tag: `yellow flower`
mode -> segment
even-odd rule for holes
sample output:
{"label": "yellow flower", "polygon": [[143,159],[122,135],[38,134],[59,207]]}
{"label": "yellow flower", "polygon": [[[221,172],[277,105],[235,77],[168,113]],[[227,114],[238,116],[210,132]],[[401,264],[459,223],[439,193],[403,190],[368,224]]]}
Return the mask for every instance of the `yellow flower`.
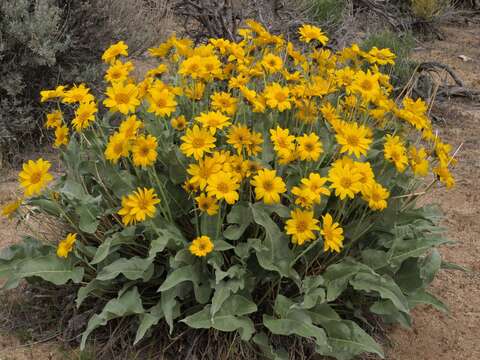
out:
{"label": "yellow flower", "polygon": [[216,159],[210,157],[206,157],[202,160],[201,158],[197,164],[190,164],[187,170],[187,172],[193,177],[189,180],[193,183],[197,184],[201,191],[205,188],[210,177],[216,174],[222,170],[222,165],[216,161]]}
{"label": "yellow flower", "polygon": [[312,207],[317,197],[317,195],[311,191],[308,187],[304,186],[294,186],[291,191],[293,195],[295,195],[296,198],[294,203],[304,208],[309,209]]}
{"label": "yellow flower", "polygon": [[178,72],[178,74],[185,76],[189,76],[193,79],[197,79],[203,76],[203,73],[205,70],[203,66],[203,59],[201,56],[195,55],[184,60],[180,65]]}
{"label": "yellow flower", "polygon": [[111,83],[118,82],[122,82],[128,79],[129,73],[133,70],[134,66],[131,62],[122,63],[121,61],[117,60],[111,63],[113,64],[108,68],[104,77],[107,81]]}
{"label": "yellow flower", "polygon": [[175,100],[175,95],[167,89],[159,89],[154,87],[149,90],[149,94],[148,99],[150,106],[147,111],[153,113],[154,113],[158,116],[170,116],[176,109],[177,103]]}
{"label": "yellow flower", "polygon": [[339,197],[342,200],[348,197],[353,199],[356,194],[361,191],[362,187],[362,183],[360,181],[362,178],[362,176],[357,170],[353,164],[346,163],[342,163],[342,160],[336,160],[332,165],[328,173],[328,178],[331,183],[330,187],[335,190],[335,195]]}
{"label": "yellow flower", "polygon": [[202,193],[201,195],[195,198],[198,207],[201,211],[206,213],[210,216],[217,214],[219,206],[215,198],[213,197],[207,196],[206,194]]}
{"label": "yellow flower", "polygon": [[387,135],[384,145],[384,155],[386,160],[393,162],[398,172],[403,172],[408,164],[408,158],[406,155],[406,149],[401,140],[399,136]]}
{"label": "yellow flower", "polygon": [[181,187],[189,194],[191,194],[195,193],[198,189],[198,184],[192,183],[189,179],[185,180]]}
{"label": "yellow flower", "polygon": [[391,50],[387,48],[381,49],[376,48],[378,47],[373,47],[365,56],[368,61],[373,64],[376,63],[380,65],[394,65],[395,61],[396,55],[390,51]]}
{"label": "yellow flower", "polygon": [[209,80],[213,78],[220,78],[222,74],[222,70],[221,66],[222,64],[219,59],[215,56],[208,56],[203,58],[203,70],[200,75],[204,80]]}
{"label": "yellow flower", "polygon": [[128,56],[128,47],[123,41],[119,41],[118,43],[112,45],[104,52],[102,56],[102,60],[106,63],[112,63],[116,58],[118,55]]}
{"label": "yellow flower", "polygon": [[6,205],[2,207],[1,214],[3,216],[9,219],[11,219],[13,215],[14,211],[15,213],[21,205],[23,201],[23,199],[17,199],[17,200],[7,203]]}
{"label": "yellow flower", "polygon": [[136,108],[140,103],[138,96],[138,88],[134,84],[130,84],[124,85],[121,83],[116,83],[112,84],[112,87],[107,87],[106,95],[109,97],[102,102],[107,107],[113,112],[119,112],[126,115],[126,114],[135,112]]}
{"label": "yellow flower", "polygon": [[121,157],[126,157],[129,155],[130,145],[129,140],[125,137],[125,133],[115,133],[111,136],[109,138],[104,154],[106,159],[112,162],[116,164]]}
{"label": "yellow flower", "polygon": [[170,122],[172,127],[176,130],[179,131],[181,131],[185,129],[187,125],[187,121],[184,115],[181,115],[175,118],[172,118]]}
{"label": "yellow flower", "polygon": [[280,195],[286,191],[286,187],[284,182],[281,177],[276,176],[276,170],[260,170],[257,175],[254,176],[251,183],[255,188],[256,200],[262,200],[267,204],[272,204],[280,202]]}
{"label": "yellow flower", "polygon": [[248,177],[252,176],[258,173],[261,169],[261,165],[259,162],[251,160],[246,160],[245,163],[245,176]]}
{"label": "yellow flower", "polygon": [[195,120],[201,123],[204,128],[208,128],[212,134],[215,134],[216,130],[220,130],[230,125],[231,123],[228,117],[217,111],[212,111],[204,113],[202,112],[199,116],[195,117]]}
{"label": "yellow flower", "polygon": [[127,226],[132,223],[144,221],[148,218],[154,218],[156,211],[155,205],[160,202],[153,188],[149,189],[145,188],[137,188],[137,190],[130,194],[122,197],[122,207],[117,213],[122,216],[122,222]]}
{"label": "yellow flower", "polygon": [[231,116],[234,115],[237,109],[237,104],[238,100],[228,93],[224,92],[215,92],[210,98],[212,102],[211,104],[213,109],[216,110],[221,111]]}
{"label": "yellow flower", "polygon": [[340,253],[341,249],[343,246],[343,242],[344,238],[343,234],[343,230],[337,222],[334,223],[331,215],[328,212],[323,218],[323,226],[321,232],[320,232],[323,237],[324,245],[324,251],[326,252],[330,250]]}
{"label": "yellow flower", "polygon": [[321,29],[315,26],[306,24],[299,28],[300,40],[306,43],[308,43],[313,40],[316,40],[325,46],[328,42],[328,37],[323,33]]}
{"label": "yellow flower", "polygon": [[[368,162],[359,162],[357,161],[353,162],[353,161],[349,163],[354,165],[356,171],[361,175],[361,177],[359,181],[362,185],[366,185],[369,184],[374,181],[375,174],[374,176],[373,170],[370,163]],[[351,159],[345,157],[344,159],[348,159],[351,160]]]}
{"label": "yellow flower", "polygon": [[311,211],[303,211],[299,209],[296,209],[290,212],[290,219],[286,221],[285,229],[287,234],[292,236],[292,243],[296,244],[301,245],[308,241],[315,240],[316,236],[313,232],[321,229],[318,225],[319,221],[314,218],[314,213]]}
{"label": "yellow flower", "polygon": [[264,96],[266,100],[266,104],[273,109],[277,109],[281,112],[288,109],[291,109],[291,104],[289,94],[290,96],[290,92],[288,87],[283,87],[278,83],[273,83],[265,87]]}
{"label": "yellow flower", "polygon": [[44,102],[53,99],[59,98],[64,96],[65,92],[65,87],[63,86],[57,86],[56,89],[52,90],[44,90],[40,91],[41,98],[40,102]]}
{"label": "yellow flower", "polygon": [[262,66],[266,69],[267,72],[273,74],[279,71],[283,68],[283,63],[282,59],[278,56],[271,53],[267,53],[263,58],[261,62]]}
{"label": "yellow flower", "polygon": [[453,187],[455,184],[455,180],[449,170],[446,166],[439,165],[433,169],[434,174],[436,174],[441,182],[449,189]]}
{"label": "yellow flower", "polygon": [[208,196],[213,197],[219,200],[224,199],[227,203],[231,205],[235,203],[239,198],[238,190],[240,186],[236,179],[229,173],[223,171],[219,171],[215,176],[210,177],[208,182],[207,189]]}
{"label": "yellow flower", "polygon": [[69,131],[68,127],[63,125],[64,126],[60,126],[55,129],[55,141],[53,147],[57,148],[61,147],[63,145],[67,145],[69,140],[68,135],[69,135]]}
{"label": "yellow flower", "polygon": [[289,129],[283,129],[277,126],[277,129],[270,129],[270,136],[271,140],[274,146],[274,149],[280,157],[285,157],[289,156],[291,152],[295,150],[295,143],[294,145],[295,136],[289,134]]}
{"label": "yellow flower", "polygon": [[45,127],[48,128],[56,128],[60,126],[61,126],[63,117],[63,115],[61,111],[57,110],[49,114],[47,114],[47,118],[45,123]]}
{"label": "yellow flower", "polygon": [[330,192],[324,185],[328,179],[322,177],[317,173],[310,173],[308,178],[301,179],[302,186],[308,188],[315,196],[314,201],[319,204],[321,200],[321,195],[330,196]]}
{"label": "yellow flower", "polygon": [[200,257],[204,257],[208,254],[213,251],[214,247],[214,245],[209,236],[201,236],[194,239],[189,247],[189,251],[194,255]]}
{"label": "yellow flower", "polygon": [[185,88],[185,94],[189,99],[194,100],[201,100],[204,94],[205,90],[205,85],[203,82],[199,81],[195,82],[191,88]]}
{"label": "yellow flower", "polygon": [[84,84],[80,84],[79,86],[74,85],[72,88],[67,91],[64,92],[63,95],[62,101],[67,104],[72,103],[76,103],[93,102],[94,100],[94,96],[89,93],[90,89],[87,88]]}
{"label": "yellow flower", "polygon": [[154,165],[158,155],[157,150],[157,140],[154,136],[150,135],[145,136],[141,135],[136,138],[132,146],[133,162],[135,166],[142,166],[144,167]]}
{"label": "yellow flower", "polygon": [[380,184],[372,181],[364,186],[362,191],[364,200],[368,202],[369,206],[372,210],[384,210],[387,206],[387,200],[389,196],[389,191]]}
{"label": "yellow flower", "polygon": [[24,190],[25,196],[37,195],[44,189],[47,184],[53,180],[53,176],[48,172],[51,166],[50,162],[41,158],[36,161],[30,160],[26,163],[23,164],[23,170],[19,174],[19,181],[21,186]]}
{"label": "yellow flower", "polygon": [[144,125],[142,121],[138,120],[139,119],[135,116],[137,115],[132,115],[122,122],[120,124],[119,129],[119,133],[123,134],[125,138],[125,139],[129,140],[134,138],[137,134],[138,130],[144,127]]}
{"label": "yellow flower", "polygon": [[428,174],[429,164],[426,151],[423,147],[418,149],[412,146],[409,150],[410,160],[410,164],[415,175],[421,176],[425,176]]}
{"label": "yellow flower", "polygon": [[372,74],[369,69],[366,73],[360,70],[355,74],[353,83],[347,88],[350,91],[361,95],[365,102],[373,101],[379,98],[381,94],[381,90],[377,74]]}
{"label": "yellow flower", "polygon": [[227,143],[234,147],[238,154],[241,154],[244,148],[246,148],[252,144],[250,130],[244,125],[233,125],[229,130],[227,137]]}
{"label": "yellow flower", "polygon": [[179,149],[187,156],[193,156],[197,160],[203,157],[204,153],[210,153],[215,146],[215,138],[209,131],[205,129],[201,129],[196,125],[194,125],[193,128],[187,129],[185,135],[181,137],[182,143]]}
{"label": "yellow flower", "polygon": [[74,243],[76,242],[77,238],[77,234],[75,233],[69,233],[66,237],[66,238],[61,241],[58,245],[57,250],[57,256],[60,257],[67,258],[69,253],[73,250]]}
{"label": "yellow flower", "polygon": [[366,156],[367,152],[372,141],[371,134],[371,130],[362,125],[359,125],[355,122],[351,123],[343,122],[340,126],[336,135],[336,138],[339,145],[341,145],[340,153],[348,153],[348,155],[355,155],[358,159],[362,155]]}
{"label": "yellow flower", "polygon": [[297,150],[299,154],[300,160],[311,161],[316,161],[319,159],[320,155],[323,151],[322,144],[318,136],[314,133],[310,133],[309,135],[304,134],[304,135],[296,138],[298,145]]}
{"label": "yellow flower", "polygon": [[77,132],[80,132],[89,126],[91,123],[95,121],[95,115],[98,111],[97,107],[95,103],[81,103],[75,112],[75,117],[72,122],[72,124]]}

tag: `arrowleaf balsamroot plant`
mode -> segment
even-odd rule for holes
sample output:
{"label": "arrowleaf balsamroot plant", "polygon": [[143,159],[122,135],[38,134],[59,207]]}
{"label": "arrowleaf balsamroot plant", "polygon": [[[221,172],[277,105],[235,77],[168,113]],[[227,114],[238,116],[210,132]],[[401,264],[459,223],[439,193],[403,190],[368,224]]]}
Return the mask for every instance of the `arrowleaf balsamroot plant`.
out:
{"label": "arrowleaf balsamroot plant", "polygon": [[[7,277],[6,288],[15,287],[22,278],[38,277],[57,284],[78,283],[77,307],[88,298],[104,304],[103,310],[92,316],[83,335],[82,348],[92,331],[113,319],[129,316],[138,329],[135,344],[147,335],[161,320],[173,330],[179,321],[193,328],[234,332],[273,360],[285,357],[285,350],[271,344],[272,336],[307,337],[317,353],[345,360],[367,351],[383,356],[381,347],[358,325],[364,314],[374,313],[387,321],[410,325],[410,309],[422,302],[444,309],[443,304],[425,290],[443,264],[436,247],[445,242],[438,227],[438,212],[431,206],[416,207],[415,198],[439,180],[449,189],[455,182],[448,168],[454,164],[452,149],[433,132],[425,103],[420,99],[394,99],[388,73],[396,58],[388,48],[364,52],[356,45],[334,52],[323,47],[329,39],[320,29],[309,25],[301,26],[297,46],[273,34],[252,20],[238,34],[244,39],[237,43],[217,38],[195,48],[190,40],[172,37],[149,52],[160,63],[137,82],[130,75],[134,65],[126,59],[129,47],[122,42],[112,45],[101,58],[109,65],[105,77],[107,84],[104,100],[95,99],[86,85],[61,86],[41,92],[41,101],[52,105],[45,126],[55,130],[55,145],[60,151],[62,174],[54,180],[47,160],[28,160],[19,176],[23,197],[3,209],[3,215],[22,217],[26,208],[62,220],[69,235],[59,236],[58,244],[46,243],[29,237],[0,254],[0,277]],[[434,181],[426,186],[424,177],[433,172]]]}

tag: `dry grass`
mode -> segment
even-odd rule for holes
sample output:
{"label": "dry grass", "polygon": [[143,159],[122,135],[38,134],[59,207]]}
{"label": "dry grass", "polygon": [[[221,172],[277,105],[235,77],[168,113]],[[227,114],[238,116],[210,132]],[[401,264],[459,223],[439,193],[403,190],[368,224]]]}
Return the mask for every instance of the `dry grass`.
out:
{"label": "dry grass", "polygon": [[104,15],[107,21],[108,28],[112,29],[113,35],[116,39],[125,41],[129,46],[130,54],[135,56],[141,54],[149,47],[165,39],[173,25],[173,18],[171,12],[171,5],[172,1],[166,0],[96,0],[96,6]]}

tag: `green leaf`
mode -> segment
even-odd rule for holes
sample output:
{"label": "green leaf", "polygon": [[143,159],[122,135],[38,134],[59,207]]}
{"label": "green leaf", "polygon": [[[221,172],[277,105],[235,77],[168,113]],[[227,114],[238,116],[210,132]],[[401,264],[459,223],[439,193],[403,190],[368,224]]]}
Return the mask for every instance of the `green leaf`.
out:
{"label": "green leaf", "polygon": [[102,292],[110,287],[108,283],[105,283],[96,279],[92,279],[87,285],[80,288],[79,289],[77,293],[77,297],[75,301],[76,301],[77,308],[79,308],[83,302],[92,292],[100,290]]}
{"label": "green leaf", "polygon": [[349,282],[357,273],[362,272],[373,273],[373,271],[367,266],[363,264],[359,263],[354,260],[350,258],[345,258],[345,260],[333,265],[329,266],[324,273],[323,277],[325,280],[325,286],[327,290],[327,301],[329,302],[333,301],[338,298],[341,294],[347,287]]}
{"label": "green leaf", "polygon": [[3,288],[11,289],[19,285],[20,280],[33,277],[39,277],[56,285],[62,285],[71,280],[75,283],[79,283],[83,279],[84,269],[80,267],[75,267],[75,261],[71,255],[68,259],[60,258],[56,255],[55,247],[45,246],[36,240],[31,238],[25,238],[23,244],[16,244],[9,249],[3,252],[0,261],[0,278],[5,277],[7,281]]}
{"label": "green leaf", "polygon": [[28,200],[28,204],[32,206],[35,206],[39,208],[43,211],[48,214],[56,217],[60,217],[61,213],[62,213],[60,205],[56,202],[55,201],[43,198],[33,198]]}
{"label": "green leaf", "polygon": [[234,246],[223,240],[215,240],[214,243],[214,250],[217,251],[225,251],[229,250],[234,249]]}
{"label": "green leaf", "polygon": [[320,354],[333,357],[340,360],[344,360],[351,359],[360,354],[368,352],[369,353],[374,353],[384,359],[384,354],[382,348],[363,330],[353,321],[343,320],[330,320],[321,322],[321,326],[326,330],[328,338],[328,343],[331,347],[331,350],[325,350],[328,348],[322,347],[316,347],[316,349]]}
{"label": "green leaf", "polygon": [[420,261],[420,276],[423,280],[423,283],[425,287],[431,284],[435,277],[438,271],[440,270],[442,261],[440,253],[437,249],[433,249],[429,256],[426,257]]}
{"label": "green leaf", "polygon": [[408,299],[409,306],[412,310],[416,306],[420,304],[425,304],[430,305],[443,312],[448,314],[448,307],[440,300],[433,295],[429,293],[424,290],[420,290],[415,293],[409,295],[407,299]]}
{"label": "green leaf", "polygon": [[223,236],[227,239],[232,240],[238,240],[243,235],[245,231],[252,222],[252,213],[248,205],[248,204],[240,202],[234,205],[227,216],[227,222],[235,225],[231,225],[223,232]]}
{"label": "green leaf", "polygon": [[113,235],[109,237],[98,247],[94,257],[90,263],[92,265],[97,264],[103,261],[107,256],[116,251],[119,245],[130,243],[135,239],[135,227],[128,227],[122,231],[114,233]]}
{"label": "green leaf", "polygon": [[150,328],[158,323],[164,316],[162,309],[161,301],[152,307],[146,312],[139,315],[140,323],[135,337],[134,344],[135,345],[144,337],[146,333]]}
{"label": "green leaf", "polygon": [[379,300],[370,307],[370,311],[375,314],[380,315],[386,323],[398,323],[407,328],[411,328],[412,324],[411,318],[409,314],[404,312],[399,311],[395,305],[389,300]]}
{"label": "green leaf", "polygon": [[357,273],[349,282],[355,290],[378,293],[383,299],[389,299],[400,310],[407,313],[409,312],[408,302],[398,285],[391,278],[386,275],[382,276],[374,273]]}
{"label": "green leaf", "polygon": [[198,274],[191,265],[188,265],[175,270],[169,274],[158,290],[159,292],[163,292],[172,288],[179,284],[186,281],[190,281],[194,283],[198,283]]}
{"label": "green leaf", "polygon": [[76,213],[78,214],[79,218],[79,227],[81,231],[91,234],[95,233],[99,224],[99,220],[96,219],[99,214],[100,209],[97,202],[92,204],[92,203],[83,204],[76,209]]}
{"label": "green leaf", "polygon": [[121,258],[106,266],[97,274],[97,279],[102,281],[114,279],[122,273],[127,279],[132,280],[142,279],[146,281],[151,277],[153,269],[152,259],[141,258],[136,256],[129,259]]}
{"label": "green leaf", "polygon": [[287,352],[282,348],[277,350],[272,349],[272,346],[270,345],[268,337],[265,333],[262,332],[255,335],[252,340],[259,347],[262,352],[263,356],[270,360],[288,360],[289,356]]}
{"label": "green leaf", "polygon": [[257,252],[256,255],[259,263],[264,269],[277,272],[282,276],[290,278],[300,284],[300,278],[297,272],[290,265],[293,259],[293,254],[289,246],[289,240],[285,234],[281,231],[276,223],[271,219],[269,214],[264,210],[264,206],[260,203],[255,203],[254,205],[250,204],[254,221],[265,229],[266,235],[263,244],[266,250]]}
{"label": "green leaf", "polygon": [[252,320],[245,316],[223,315],[217,315],[212,318],[210,316],[210,305],[207,305],[205,308],[198,312],[180,321],[183,322],[192,328],[197,329],[206,329],[213,328],[225,332],[230,332],[238,330],[242,340],[247,341],[251,338],[255,330]]}
{"label": "green leaf", "polygon": [[440,238],[436,236],[420,236],[415,238],[407,239],[401,237],[397,237],[394,242],[392,247],[388,253],[388,262],[395,266],[400,266],[402,262],[409,258],[415,257],[417,258],[425,254],[431,248],[439,246],[450,241]]}
{"label": "green leaf", "polygon": [[196,329],[201,328],[214,328],[221,331],[231,332],[232,331],[238,330],[243,341],[248,341],[255,331],[254,324],[246,315],[257,311],[257,307],[256,304],[244,297],[239,295],[232,295],[223,304],[221,308],[215,316],[211,316],[211,306],[209,305],[205,306],[202,310],[181,320],[189,326]]}
{"label": "green leaf", "polygon": [[176,287],[171,289],[161,292],[161,309],[164,315],[166,321],[169,326],[170,330],[170,335],[173,330],[173,320],[180,316],[180,306],[176,299],[177,291]]}
{"label": "green leaf", "polygon": [[100,314],[96,314],[91,317],[88,323],[87,328],[82,335],[80,348],[82,351],[85,347],[86,341],[91,332],[97,328],[106,325],[108,321],[117,318],[131,315],[144,313],[141,297],[136,286],[120,296],[114,299],[111,299],[105,306]]}
{"label": "green leaf", "polygon": [[60,192],[68,198],[72,200],[82,200],[87,194],[81,184],[71,179],[69,179],[64,182],[63,186],[60,190]]}
{"label": "green leaf", "polygon": [[227,281],[221,281],[216,285],[214,294],[212,300],[211,315],[214,316],[221,308],[225,301],[229,298],[231,294],[234,294],[244,287],[244,278],[234,279]]}
{"label": "green leaf", "polygon": [[271,332],[276,335],[282,335],[286,336],[295,335],[307,338],[314,338],[317,345],[321,348],[329,348],[326,334],[324,330],[314,325],[303,320],[291,319],[276,319],[272,317],[267,315],[263,315],[263,323],[267,329]]}

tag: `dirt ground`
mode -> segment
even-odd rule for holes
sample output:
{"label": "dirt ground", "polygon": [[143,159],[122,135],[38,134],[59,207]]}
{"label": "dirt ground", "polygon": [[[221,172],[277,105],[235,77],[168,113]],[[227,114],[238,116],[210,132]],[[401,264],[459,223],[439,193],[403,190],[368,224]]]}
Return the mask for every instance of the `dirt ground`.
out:
{"label": "dirt ground", "polygon": [[[463,145],[458,155],[458,164],[454,170],[457,180],[457,186],[448,192],[442,187],[435,188],[425,201],[439,203],[446,215],[444,222],[449,238],[457,242],[452,245],[444,246],[441,251],[445,259],[471,269],[466,273],[455,271],[442,271],[432,286],[432,292],[445,301],[450,309],[450,314],[443,314],[429,307],[421,307],[415,310],[413,329],[407,330],[396,326],[389,335],[390,347],[387,347],[387,360],[480,360],[480,263],[479,257],[480,241],[480,103],[467,100],[454,99],[437,105],[434,112],[447,120],[437,124],[440,134],[455,146]],[[421,44],[416,50],[415,57],[419,60],[438,61],[449,65],[465,82],[468,87],[480,89],[480,24],[471,24],[465,27],[451,26],[441,28],[446,36],[445,40]],[[11,334],[0,334],[0,360],[55,359],[73,359],[79,356],[61,352],[56,342],[50,342],[27,345]],[[13,193],[16,188],[16,172],[11,170],[0,170],[0,206],[13,199]],[[0,217],[0,248],[17,241],[27,229],[16,227],[14,223]],[[459,55],[468,57],[467,61],[462,60]]]}

